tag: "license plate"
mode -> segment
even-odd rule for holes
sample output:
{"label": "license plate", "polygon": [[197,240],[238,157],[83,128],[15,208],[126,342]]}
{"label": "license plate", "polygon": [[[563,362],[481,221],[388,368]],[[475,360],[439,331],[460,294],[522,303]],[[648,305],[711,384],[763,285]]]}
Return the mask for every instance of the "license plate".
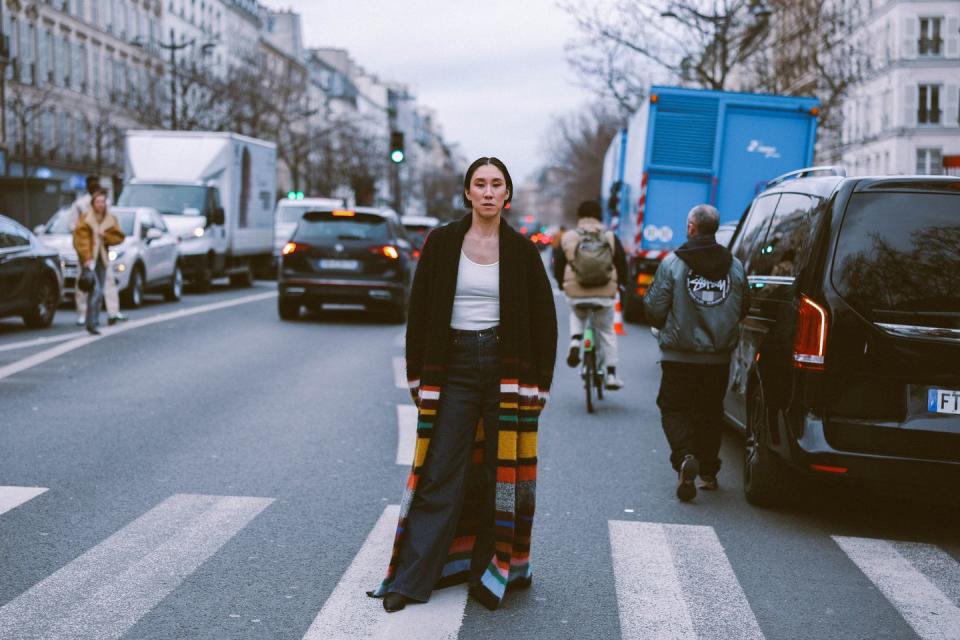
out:
{"label": "license plate", "polygon": [[960,390],[956,390],[936,389],[932,388],[928,390],[928,412],[933,413],[960,414]]}
{"label": "license plate", "polygon": [[359,269],[359,262],[355,260],[327,259],[322,259],[318,262],[321,269],[355,271]]}
{"label": "license plate", "polygon": [[73,278],[77,276],[78,269],[74,268],[69,268],[69,267],[64,269],[63,276],[69,278]]}

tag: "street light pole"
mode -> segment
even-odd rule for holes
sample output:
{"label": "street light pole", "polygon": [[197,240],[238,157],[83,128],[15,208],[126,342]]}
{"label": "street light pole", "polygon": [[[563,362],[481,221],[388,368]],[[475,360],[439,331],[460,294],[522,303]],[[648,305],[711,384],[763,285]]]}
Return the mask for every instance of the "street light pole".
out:
{"label": "street light pole", "polygon": [[4,20],[3,15],[4,1],[0,0],[0,164],[2,167],[3,176],[7,174],[7,141],[6,118],[5,73],[9,58],[8,40],[4,28]]}
{"label": "street light pole", "polygon": [[185,41],[179,44],[175,43],[174,36],[171,30],[169,45],[158,41],[157,46],[170,52],[171,82],[171,129],[176,131],[178,127],[177,118],[177,99],[176,95],[177,85],[177,77],[176,54],[178,51],[186,48],[194,44],[195,40]]}

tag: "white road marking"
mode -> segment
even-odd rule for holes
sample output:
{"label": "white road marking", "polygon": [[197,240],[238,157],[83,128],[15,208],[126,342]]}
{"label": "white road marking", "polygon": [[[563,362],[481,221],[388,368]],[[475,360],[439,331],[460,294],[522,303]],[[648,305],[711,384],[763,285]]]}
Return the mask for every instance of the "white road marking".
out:
{"label": "white road marking", "polygon": [[34,339],[0,345],[0,352],[22,349],[70,340],[87,335],[85,331],[75,331],[69,333],[53,336]]}
{"label": "white road marking", "polygon": [[410,404],[405,405],[397,404],[397,410],[398,432],[398,441],[396,461],[397,465],[411,466],[414,458],[416,439],[416,431],[418,416],[417,406]]}
{"label": "white road marking", "polygon": [[150,325],[183,318],[199,314],[272,298],[277,296],[276,291],[255,294],[238,298],[155,315],[147,318],[129,321],[123,324],[108,328],[103,328],[100,336],[85,335],[44,351],[38,353],[0,368],[0,381],[6,378],[102,339],[128,331]]}
{"label": "white road marking", "polygon": [[55,638],[59,640],[119,638],[274,500],[265,498],[177,494],[166,500],[0,609],[0,638],[24,640],[38,638]]}
{"label": "white road marking", "polygon": [[406,337],[405,330],[403,330],[395,337],[393,341],[393,345],[398,348],[405,348],[405,343]]}
{"label": "white road marking", "polygon": [[406,376],[406,364],[404,356],[396,356],[392,359],[395,386],[400,389],[408,390],[409,388],[408,382]]}
{"label": "white road marking", "polygon": [[0,486],[0,515],[20,505],[47,491],[47,488],[37,487]]}
{"label": "white road marking", "polygon": [[304,640],[349,640],[362,639],[392,640],[401,639],[434,640],[455,640],[458,635],[466,605],[467,591],[464,585],[435,591],[427,604],[407,605],[403,611],[387,614],[383,609],[381,600],[367,597],[366,592],[376,587],[383,578],[391,553],[399,512],[399,505],[389,505],[384,511],[358,553],[304,636]]}
{"label": "white road marking", "polygon": [[[847,555],[897,610],[922,640],[956,640],[960,635],[960,608],[934,582],[952,582],[952,590],[955,598],[960,584],[956,581],[958,573],[957,563],[948,555],[926,545],[913,545],[874,539],[840,536],[833,536],[834,540]],[[935,563],[945,563],[934,580],[929,579],[911,560],[916,560],[920,568],[930,568],[931,559]]]}
{"label": "white road marking", "polygon": [[721,545],[712,527],[619,521],[612,520],[609,524],[615,578],[620,615],[621,637],[626,640],[653,638],[665,640],[698,640],[727,639],[760,640],[764,637]]}

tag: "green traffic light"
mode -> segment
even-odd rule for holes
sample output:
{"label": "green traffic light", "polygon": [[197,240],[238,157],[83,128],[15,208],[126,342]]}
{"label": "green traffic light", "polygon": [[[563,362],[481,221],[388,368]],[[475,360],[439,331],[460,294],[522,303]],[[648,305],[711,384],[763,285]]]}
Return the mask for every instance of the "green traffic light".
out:
{"label": "green traffic light", "polygon": [[398,164],[403,162],[405,156],[402,150],[397,149],[392,151],[390,157],[393,162]]}
{"label": "green traffic light", "polygon": [[290,191],[289,193],[288,191],[287,198],[291,200],[297,199],[296,198],[296,192]]}

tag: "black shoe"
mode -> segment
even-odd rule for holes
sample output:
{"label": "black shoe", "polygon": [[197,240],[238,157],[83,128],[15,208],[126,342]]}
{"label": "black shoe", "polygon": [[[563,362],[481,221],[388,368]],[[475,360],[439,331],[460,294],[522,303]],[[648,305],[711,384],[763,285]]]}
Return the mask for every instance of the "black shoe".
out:
{"label": "black shoe", "polygon": [[469,588],[469,595],[475,600],[489,610],[494,611],[499,607],[499,602],[487,589],[477,586],[473,586]]}
{"label": "black shoe", "polygon": [[577,367],[580,363],[580,345],[579,340],[572,342],[571,343],[570,347],[566,361],[569,367]]}
{"label": "black shoe", "polygon": [[90,335],[101,335],[101,332],[94,326],[89,326],[85,328]]}
{"label": "black shoe", "polygon": [[700,475],[699,489],[704,490],[710,491],[714,491],[718,490],[718,483],[716,475],[708,476]]}
{"label": "black shoe", "polygon": [[678,474],[678,485],[676,491],[676,495],[679,500],[686,502],[691,500],[696,497],[697,489],[694,481],[698,475],[699,467],[697,460],[693,455],[687,454],[681,464],[681,468]]}
{"label": "black shoe", "polygon": [[383,599],[383,608],[388,612],[395,612],[404,609],[410,599],[400,593],[390,592]]}

